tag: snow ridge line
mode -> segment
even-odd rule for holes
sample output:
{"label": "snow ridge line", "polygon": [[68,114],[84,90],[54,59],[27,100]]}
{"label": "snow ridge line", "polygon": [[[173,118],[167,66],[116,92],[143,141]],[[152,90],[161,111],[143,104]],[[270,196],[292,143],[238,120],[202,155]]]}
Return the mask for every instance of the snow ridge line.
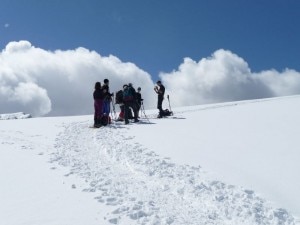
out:
{"label": "snow ridge line", "polygon": [[225,184],[219,181],[211,180],[200,167],[193,167],[186,165],[176,165],[167,158],[162,158],[153,152],[134,142],[134,137],[128,137],[125,129],[119,129],[122,125],[112,125],[108,127],[97,129],[88,129],[88,122],[66,124],[66,129],[58,136],[56,146],[57,151],[53,156],[52,161],[70,168],[70,173],[65,176],[77,175],[86,180],[86,186],[82,187],[84,192],[92,192],[97,194],[96,200],[113,208],[107,219],[111,224],[180,224],[257,224],[261,225],[276,224],[295,224],[293,218],[283,209],[272,209],[267,202],[257,196],[253,191],[230,185]]}
{"label": "snow ridge line", "polygon": [[[299,98],[300,96],[300,95],[291,95],[293,96],[276,97],[259,99],[235,101],[231,102],[215,103],[211,105],[210,104],[198,105],[197,108],[190,109],[186,110],[180,110],[180,107],[176,108],[178,109],[173,110],[175,116],[176,115],[181,114],[189,112],[196,112],[206,110],[216,109],[220,108],[237,106],[242,105],[257,103],[272,101],[282,101],[288,98]],[[157,116],[157,114],[150,114],[146,116],[150,118],[148,119],[156,118]]]}

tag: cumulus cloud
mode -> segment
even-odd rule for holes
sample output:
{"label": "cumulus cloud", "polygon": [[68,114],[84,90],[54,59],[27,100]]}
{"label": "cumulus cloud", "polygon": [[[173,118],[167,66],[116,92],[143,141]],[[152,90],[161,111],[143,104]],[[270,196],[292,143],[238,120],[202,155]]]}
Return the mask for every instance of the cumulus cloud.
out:
{"label": "cumulus cloud", "polygon": [[139,68],[133,63],[123,62],[114,56],[103,57],[94,51],[90,51],[84,48],[78,48],[74,50],[65,50],[47,51],[33,46],[27,41],[9,42],[5,49],[0,53],[0,113],[5,113],[19,111],[30,113],[35,116],[50,115],[68,115],[93,114],[93,104],[92,93],[94,89],[94,84],[97,80],[101,82],[107,77],[110,81],[110,85],[111,91],[116,91],[122,88],[123,84],[131,82],[136,87],[141,86],[145,96],[149,96],[145,102],[146,107],[155,105],[155,97],[153,93],[153,83],[149,74]]}
{"label": "cumulus cloud", "polygon": [[193,105],[211,103],[242,100],[263,98],[289,95],[300,94],[300,73],[296,71],[287,69],[281,73],[274,70],[263,71],[259,73],[252,73],[246,61],[232,52],[221,49],[213,53],[211,57],[204,58],[197,62],[189,58],[185,58],[183,62],[178,69],[169,73],[161,73],[160,76],[168,91],[172,97],[172,101],[175,106]]}
{"label": "cumulus cloud", "polygon": [[8,101],[13,102],[20,104],[25,111],[31,111],[32,116],[33,115],[46,114],[51,111],[51,102],[47,94],[46,90],[40,87],[39,87],[34,83],[29,82],[27,83],[22,83],[22,82],[18,84],[18,85],[13,91],[11,96],[9,96]]}
{"label": "cumulus cloud", "polygon": [[[64,50],[48,51],[34,46],[28,41],[9,42],[0,54],[0,113],[9,113],[22,111],[36,116],[51,115],[72,115],[93,114],[93,100],[92,95],[96,81],[102,82],[105,78],[109,78],[111,91],[115,92],[121,89],[124,83],[132,83],[136,88],[141,86],[145,108],[156,108],[156,95],[153,90],[154,83],[149,74],[130,62],[123,62],[114,55],[102,56],[98,53],[81,47],[73,50]],[[268,70],[253,74],[246,61],[232,52],[221,49],[213,53],[210,57],[204,58],[197,62],[189,58],[185,58],[182,64],[175,70],[169,73],[161,73],[160,77],[166,88],[166,95],[169,94],[172,106],[181,106],[230,101],[298,94],[300,93],[300,75],[298,71],[287,69],[281,73],[275,70]],[[168,107],[168,102],[164,101],[164,108]]]}

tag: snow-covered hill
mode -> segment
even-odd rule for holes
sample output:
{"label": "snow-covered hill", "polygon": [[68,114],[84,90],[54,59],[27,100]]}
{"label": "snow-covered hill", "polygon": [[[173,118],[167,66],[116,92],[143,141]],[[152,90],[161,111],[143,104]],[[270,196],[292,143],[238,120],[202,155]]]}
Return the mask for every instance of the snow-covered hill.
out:
{"label": "snow-covered hill", "polygon": [[146,111],[147,118],[142,118],[141,123],[125,125],[120,122],[115,122],[109,126],[98,129],[90,128],[94,116],[33,118],[25,120],[0,120],[0,224],[11,225],[63,225],[130,224],[213,224],[299,224],[300,209],[299,144],[300,119],[298,115],[300,110],[300,96],[287,97],[178,108],[173,110],[176,116],[166,119],[154,119],[156,111]]}

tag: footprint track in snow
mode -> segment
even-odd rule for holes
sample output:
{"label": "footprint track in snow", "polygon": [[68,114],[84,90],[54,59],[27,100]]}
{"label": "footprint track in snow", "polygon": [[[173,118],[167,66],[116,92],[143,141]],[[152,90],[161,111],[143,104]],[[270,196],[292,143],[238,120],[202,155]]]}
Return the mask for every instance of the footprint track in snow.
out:
{"label": "footprint track in snow", "polygon": [[128,135],[128,129],[115,129],[119,127],[113,125],[98,129],[88,129],[88,122],[65,124],[65,131],[58,136],[56,144],[57,151],[53,156],[52,162],[56,162],[71,169],[69,175],[76,175],[87,181],[83,191],[96,193],[96,199],[100,203],[114,207],[107,220],[113,224],[124,224],[130,219],[130,224],[222,224],[294,224],[293,218],[283,209],[274,209],[264,200],[259,197],[252,191],[210,179],[200,167],[194,167],[187,165],[177,165],[168,158],[163,158],[155,153],[155,149],[151,150],[147,149],[138,143],[134,143],[134,136]]}

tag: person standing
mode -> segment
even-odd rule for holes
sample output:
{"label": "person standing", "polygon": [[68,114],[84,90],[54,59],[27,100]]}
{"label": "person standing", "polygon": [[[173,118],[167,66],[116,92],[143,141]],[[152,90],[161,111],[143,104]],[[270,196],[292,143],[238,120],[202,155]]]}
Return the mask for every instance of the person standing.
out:
{"label": "person standing", "polygon": [[131,83],[123,85],[123,92],[124,110],[124,114],[125,124],[128,124],[129,122],[129,111],[131,107],[134,113],[134,122],[139,122],[137,113],[136,102],[136,93],[134,88],[133,88]]}
{"label": "person standing", "polygon": [[162,118],[163,116],[163,112],[162,105],[164,98],[165,88],[163,84],[162,85],[161,81],[157,81],[156,84],[158,85],[154,87],[154,90],[157,94],[158,95],[157,108],[159,111],[159,113],[158,118]]}
{"label": "person standing", "polygon": [[137,90],[136,95],[137,109],[138,114],[139,116],[139,111],[140,111],[143,99],[142,100],[141,91],[141,87],[138,87]]}
{"label": "person standing", "polygon": [[101,126],[101,121],[103,114],[103,100],[104,96],[103,92],[101,88],[101,84],[100,82],[96,82],[93,94],[94,104],[94,127],[98,128],[99,127]]}
{"label": "person standing", "polygon": [[125,105],[124,107],[123,95],[123,91],[122,89],[118,91],[117,90],[115,100],[115,104],[119,104],[120,110],[120,112],[117,120],[120,121],[124,121],[124,109]]}
{"label": "person standing", "polygon": [[103,112],[106,116],[109,116],[110,112],[110,101],[111,103],[113,93],[110,93],[109,86],[109,81],[108,79],[104,79],[104,83],[102,87],[102,88],[104,95]]}

